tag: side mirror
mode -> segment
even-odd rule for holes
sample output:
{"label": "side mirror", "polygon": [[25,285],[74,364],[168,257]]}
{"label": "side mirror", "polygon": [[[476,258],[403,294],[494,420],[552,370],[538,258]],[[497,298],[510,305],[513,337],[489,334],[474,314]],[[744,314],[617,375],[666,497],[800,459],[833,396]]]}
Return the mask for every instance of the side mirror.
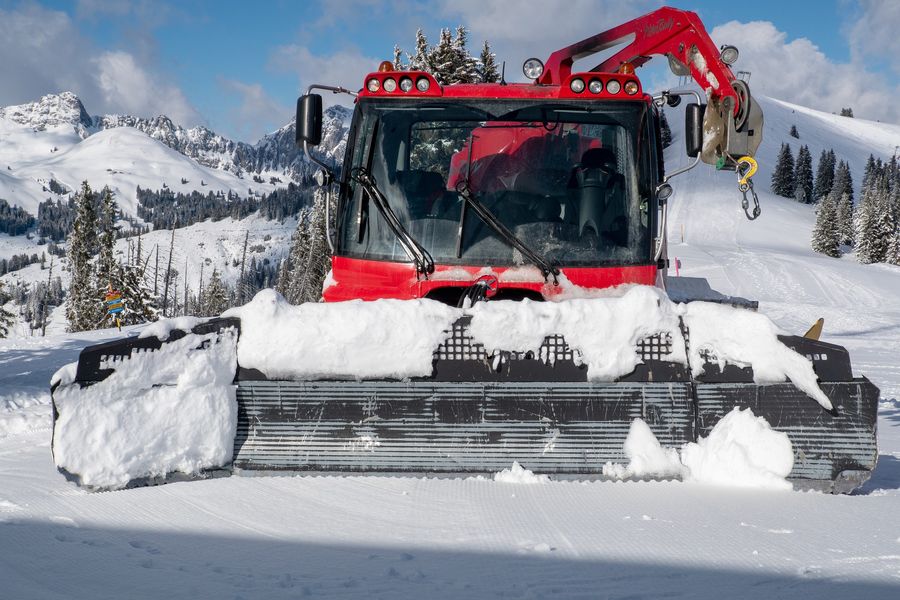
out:
{"label": "side mirror", "polygon": [[322,97],[318,94],[307,94],[300,97],[297,103],[296,126],[296,142],[298,146],[305,142],[309,145],[316,146],[321,142],[322,132]]}
{"label": "side mirror", "polygon": [[685,111],[685,138],[686,152],[689,157],[696,158],[702,149],[703,143],[703,122],[706,105],[695,103],[686,104]]}

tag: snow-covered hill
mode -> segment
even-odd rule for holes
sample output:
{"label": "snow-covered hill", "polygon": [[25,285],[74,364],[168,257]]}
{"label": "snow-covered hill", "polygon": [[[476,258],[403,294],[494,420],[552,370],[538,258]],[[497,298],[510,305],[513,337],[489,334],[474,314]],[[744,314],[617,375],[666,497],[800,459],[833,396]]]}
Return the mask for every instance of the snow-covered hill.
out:
{"label": "snow-covered hill", "polygon": [[[294,142],[294,123],[290,122],[253,145],[228,139],[204,127],[185,129],[164,115],[148,118],[125,115],[90,116],[78,97],[70,92],[46,95],[35,102],[0,109],[0,197],[34,215],[40,202],[53,195],[47,188],[52,177],[70,189],[76,189],[85,178],[95,187],[109,185],[118,191],[120,205],[133,215],[136,184],[158,190],[164,183],[176,191],[233,191],[245,197],[251,188],[256,192],[272,191],[271,176],[283,181],[298,180],[313,170]],[[319,149],[327,157],[341,160],[350,112],[345,108],[337,106],[328,109],[325,114],[323,143]],[[260,177],[264,183],[253,181],[252,176]]]}

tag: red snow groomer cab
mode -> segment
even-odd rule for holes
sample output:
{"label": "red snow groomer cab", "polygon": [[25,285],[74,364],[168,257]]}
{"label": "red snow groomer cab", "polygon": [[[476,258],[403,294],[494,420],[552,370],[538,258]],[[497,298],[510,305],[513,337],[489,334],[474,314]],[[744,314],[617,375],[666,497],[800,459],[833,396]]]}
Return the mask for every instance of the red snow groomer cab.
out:
{"label": "red snow groomer cab", "polygon": [[[698,102],[687,106],[687,155],[725,169],[748,168],[761,138],[762,115],[745,82],[735,78],[728,65],[738,57],[734,47],[715,48],[695,14],[665,8],[553,53],[544,65],[537,58],[526,61],[523,72],[532,82],[440,85],[428,72],[395,72],[388,61],[365,78],[356,103],[345,162],[339,177],[323,166],[322,181],[336,182],[337,198],[329,203],[329,242],[333,251],[333,284],[325,290],[325,300],[427,297],[454,302],[481,276],[491,277],[491,293],[500,298],[549,298],[563,292],[562,281],[587,288],[604,288],[626,283],[660,285],[667,266],[664,229],[666,199],[672,190],[663,167],[659,106],[677,105],[683,95],[694,96]],[[666,55],[675,74],[693,76],[705,93],[705,106],[696,92],[667,91],[654,98],[645,92],[634,70],[656,54]],[[308,148],[319,143],[321,132],[321,96],[307,93],[298,105],[298,142]],[[573,62],[616,45],[631,35],[635,40],[592,69],[573,73]],[[347,90],[315,85],[309,89]]]}

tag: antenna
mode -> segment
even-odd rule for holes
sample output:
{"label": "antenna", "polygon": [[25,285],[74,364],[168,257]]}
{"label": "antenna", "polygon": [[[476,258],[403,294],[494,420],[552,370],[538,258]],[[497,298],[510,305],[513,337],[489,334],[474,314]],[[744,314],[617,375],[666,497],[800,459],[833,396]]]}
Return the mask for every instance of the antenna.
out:
{"label": "antenna", "polygon": [[506,61],[502,61],[501,70],[500,85],[507,85],[507,83],[505,79],[505,67]]}

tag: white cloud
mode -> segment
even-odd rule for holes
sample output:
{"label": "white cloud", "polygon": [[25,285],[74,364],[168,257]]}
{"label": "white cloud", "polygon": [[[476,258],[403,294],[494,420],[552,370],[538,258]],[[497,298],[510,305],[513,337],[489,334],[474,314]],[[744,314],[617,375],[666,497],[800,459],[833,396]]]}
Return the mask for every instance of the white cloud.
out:
{"label": "white cloud", "polygon": [[839,112],[842,107],[852,107],[855,115],[862,118],[900,123],[900,106],[896,101],[900,88],[897,84],[867,70],[860,64],[833,62],[807,38],[788,40],[786,33],[778,30],[771,22],[761,21],[746,23],[732,21],[712,29],[711,36],[718,44],[730,43],[737,46],[741,54],[735,69],[751,71],[751,87],[755,92],[829,112]]}
{"label": "white cloud", "polygon": [[[331,55],[316,55],[305,46],[297,44],[278,46],[271,56],[270,65],[275,70],[295,73],[298,79],[298,94],[303,93],[310,84],[317,83],[334,86],[340,86],[352,91],[361,89],[365,74],[376,70],[382,59],[364,55],[357,49],[349,47]],[[353,100],[345,95],[328,95],[324,97],[326,103],[348,104]]]}
{"label": "white cloud", "polygon": [[861,12],[859,17],[849,29],[848,37],[855,61],[862,62],[868,56],[884,62],[896,72],[900,74],[900,24],[900,3],[896,0],[859,0]]}
{"label": "white cloud", "polygon": [[137,64],[134,56],[126,52],[116,51],[104,53],[91,60],[95,67],[96,81],[106,106],[120,107],[121,112],[144,116],[166,115],[177,123],[186,124],[196,123],[200,117],[179,88],[162,80]]}
{"label": "white cloud", "polygon": [[66,91],[77,93],[91,114],[111,112],[150,116],[165,114],[182,124],[190,126],[204,121],[178,87],[167,80],[149,64],[124,51],[103,52],[95,47],[79,33],[78,29],[64,12],[48,10],[30,3],[17,10],[0,11],[0,57],[0,105],[18,104],[34,100],[45,94]]}
{"label": "white cloud", "polygon": [[[521,66],[526,58],[535,57],[545,60],[552,52],[627,21],[657,8],[662,3],[656,0],[638,0],[627,2],[616,0],[546,0],[539,2],[519,0],[442,0],[440,12],[446,19],[454,19],[470,28],[472,42],[480,46],[482,40],[488,39],[499,60],[507,60],[507,80],[514,81],[522,80]],[[584,69],[593,68],[599,61],[587,59]],[[436,38],[437,32],[425,32]]]}
{"label": "white cloud", "polygon": [[273,131],[291,119],[291,108],[280,103],[267,94],[259,83],[250,84],[235,80],[224,78],[219,78],[219,84],[227,92],[239,97],[239,105],[231,113],[231,120],[240,138],[249,141],[256,141],[266,133]]}

